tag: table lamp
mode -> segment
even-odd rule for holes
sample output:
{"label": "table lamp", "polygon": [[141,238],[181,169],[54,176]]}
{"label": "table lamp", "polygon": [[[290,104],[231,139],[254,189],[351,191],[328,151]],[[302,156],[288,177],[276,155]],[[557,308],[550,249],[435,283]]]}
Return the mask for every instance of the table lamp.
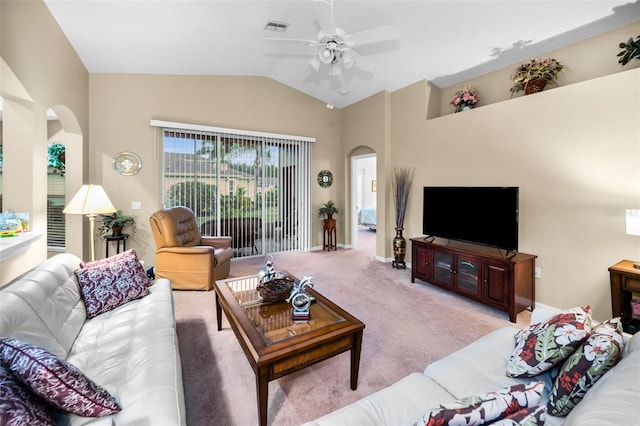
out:
{"label": "table lamp", "polygon": [[99,185],[83,185],[63,210],[63,213],[70,214],[82,214],[89,217],[90,227],[91,261],[95,261],[94,230],[95,219],[97,215],[104,214],[115,213],[116,209],[113,205],[103,188]]}
{"label": "table lamp", "polygon": [[[626,209],[626,234],[631,235],[640,236],[640,210],[634,209]],[[634,268],[640,269],[640,262],[634,262]]]}

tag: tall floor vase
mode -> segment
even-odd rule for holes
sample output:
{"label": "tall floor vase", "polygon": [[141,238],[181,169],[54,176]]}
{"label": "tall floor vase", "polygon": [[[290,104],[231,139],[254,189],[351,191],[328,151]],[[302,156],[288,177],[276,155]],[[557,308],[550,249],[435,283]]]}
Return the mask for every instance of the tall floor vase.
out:
{"label": "tall floor vase", "polygon": [[393,240],[393,247],[394,259],[392,262],[392,267],[399,269],[406,269],[405,257],[406,253],[406,241],[402,234],[404,228],[395,228],[396,234]]}

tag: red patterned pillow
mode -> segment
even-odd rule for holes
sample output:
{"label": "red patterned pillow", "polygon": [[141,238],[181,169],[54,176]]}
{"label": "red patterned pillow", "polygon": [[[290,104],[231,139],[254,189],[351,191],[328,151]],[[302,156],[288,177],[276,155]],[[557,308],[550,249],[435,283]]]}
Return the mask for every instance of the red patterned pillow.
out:
{"label": "red patterned pillow", "polygon": [[506,375],[512,377],[533,377],[544,372],[561,363],[579,347],[589,336],[591,329],[591,306],[584,306],[566,310],[542,323],[534,324],[527,328],[520,330],[515,336],[516,344],[515,349],[508,362]]}
{"label": "red patterned pillow", "polygon": [[553,384],[547,406],[549,413],[555,416],[566,416],[579,403],[590,388],[608,371],[620,361],[624,343],[622,335],[622,327],[620,318],[614,318],[600,324],[593,329],[592,333],[583,345],[574,352],[563,364]]}
{"label": "red patterned pillow", "polygon": [[546,406],[535,406],[537,407],[524,408],[498,421],[490,424],[494,426],[519,426],[524,425],[529,426],[544,425],[546,420],[547,410]]}
{"label": "red patterned pillow", "polygon": [[88,378],[74,366],[43,349],[15,339],[7,338],[0,340],[0,359],[13,374],[28,387],[31,391],[44,400],[62,410],[87,417],[96,417],[109,415],[118,412],[122,409],[113,397],[107,391]]}
{"label": "red patterned pillow", "polygon": [[544,382],[532,382],[526,385],[520,384],[481,395],[468,397],[464,399],[440,405],[424,415],[414,426],[439,426],[451,424],[460,425],[476,425],[487,424],[516,412],[523,408],[538,406],[544,387]]}
{"label": "red patterned pillow", "polygon": [[99,314],[113,309],[125,303],[149,295],[148,287],[151,283],[135,254],[124,252],[128,254],[105,259],[97,262],[86,263],[85,267],[74,271],[79,282],[85,306],[87,318],[92,318]]}
{"label": "red patterned pillow", "polygon": [[38,425],[47,426],[56,424],[53,407],[44,402],[35,395],[10,371],[5,366],[0,360],[0,425],[7,426]]}

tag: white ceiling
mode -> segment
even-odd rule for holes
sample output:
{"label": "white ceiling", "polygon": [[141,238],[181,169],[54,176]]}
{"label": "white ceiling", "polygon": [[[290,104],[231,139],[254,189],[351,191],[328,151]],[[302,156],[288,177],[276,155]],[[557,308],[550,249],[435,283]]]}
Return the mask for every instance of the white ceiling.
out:
{"label": "white ceiling", "polygon": [[[392,24],[400,25],[401,33],[398,39],[354,48],[363,58],[358,64],[366,66],[366,71],[355,67],[345,71],[341,77],[329,77],[327,70],[316,73],[307,65],[316,49],[304,43],[265,41],[265,36],[316,40],[319,27],[329,30],[331,11],[328,1],[300,0],[285,1],[273,0],[158,0],[154,1],[76,0],[44,0],[90,73],[129,73],[266,76],[338,107],[344,107],[383,90],[394,91],[424,78],[443,88],[499,68],[517,63],[600,33],[640,20],[640,1],[596,0],[521,0],[499,1],[473,0],[464,1],[402,0],[376,1],[334,0],[335,25],[349,34]],[[286,33],[275,33],[264,29],[265,24],[272,20],[290,23]]]}

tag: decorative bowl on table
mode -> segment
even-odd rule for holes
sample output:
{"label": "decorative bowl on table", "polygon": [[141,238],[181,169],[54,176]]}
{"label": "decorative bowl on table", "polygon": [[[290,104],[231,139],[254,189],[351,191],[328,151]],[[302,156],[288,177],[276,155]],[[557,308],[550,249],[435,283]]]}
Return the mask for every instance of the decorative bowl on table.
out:
{"label": "decorative bowl on table", "polygon": [[278,302],[285,301],[289,296],[295,282],[293,277],[277,272],[275,274],[268,277],[261,281],[256,288],[264,302]]}

